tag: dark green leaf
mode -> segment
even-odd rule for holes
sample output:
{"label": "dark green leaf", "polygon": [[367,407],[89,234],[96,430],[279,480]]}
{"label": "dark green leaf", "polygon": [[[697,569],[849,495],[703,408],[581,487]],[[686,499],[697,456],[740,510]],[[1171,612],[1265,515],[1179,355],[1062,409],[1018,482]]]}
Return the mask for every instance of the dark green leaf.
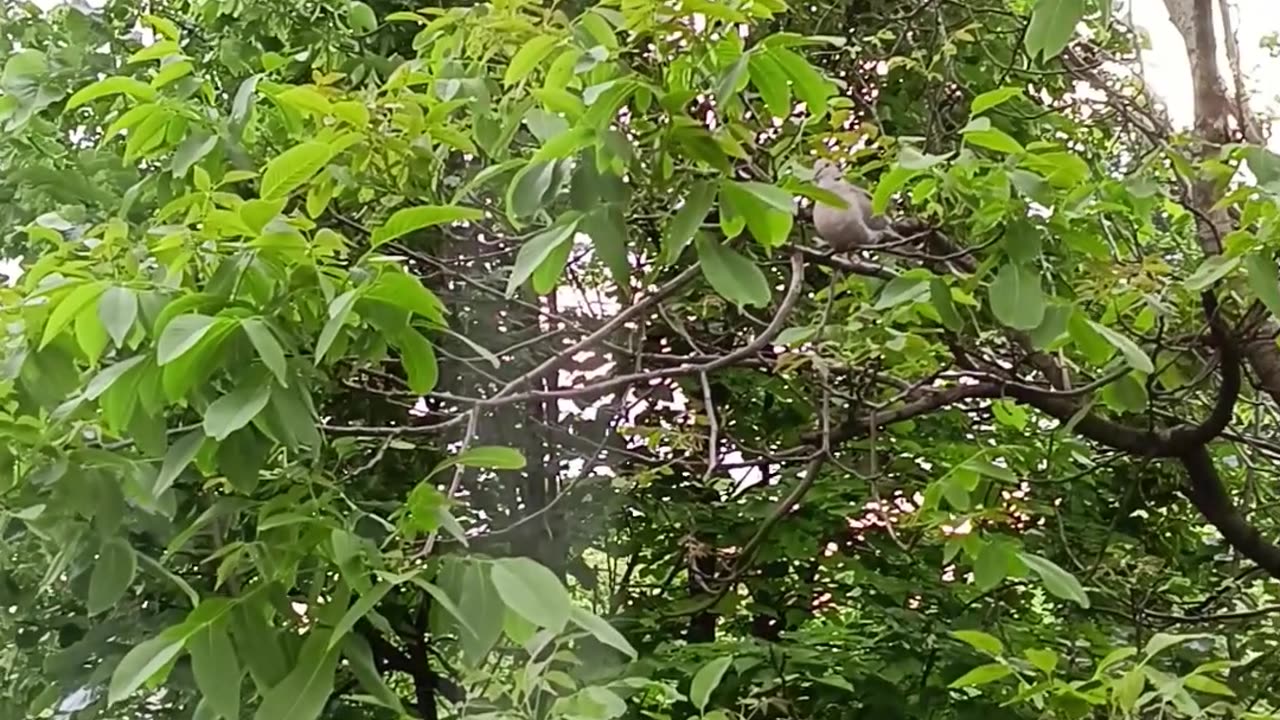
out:
{"label": "dark green leaf", "polygon": [[117,537],[107,540],[101,548],[90,579],[87,607],[90,615],[96,615],[114,606],[130,587],[136,574],[137,562],[134,551],[126,540]]}
{"label": "dark green leaf", "polygon": [[424,206],[402,209],[395,212],[384,224],[373,230],[370,248],[375,248],[390,241],[412,232],[441,224],[480,220],[485,213],[477,209],[451,205],[447,206]]}
{"label": "dark green leaf", "polygon": [[131,649],[121,660],[112,673],[108,693],[108,704],[112,705],[130,696],[164,668],[183,650],[184,636],[171,628]]}
{"label": "dark green leaf", "polygon": [[1076,26],[1085,14],[1085,0],[1037,0],[1025,36],[1025,45],[1032,58],[1042,54],[1046,61],[1054,58],[1064,50],[1075,32]]}
{"label": "dark green leaf", "polygon": [[213,710],[225,720],[236,720],[240,717],[241,685],[242,670],[231,639],[223,625],[219,623],[207,625],[193,634],[187,641],[187,648],[191,657],[192,670],[196,683],[202,694]]}
{"label": "dark green leaf", "polygon": [[328,648],[329,632],[313,629],[306,638],[298,654],[296,665],[282,681],[266,692],[254,720],[316,720],[320,715],[333,691],[334,676],[339,657],[339,651]]}
{"label": "dark green leaf", "polygon": [[1277,272],[1276,262],[1271,258],[1261,253],[1253,253],[1244,258],[1250,286],[1259,300],[1266,306],[1275,317],[1280,317],[1280,276]]}
{"label": "dark green leaf", "polygon": [[272,372],[281,386],[288,387],[288,376],[285,356],[281,346],[268,326],[260,320],[253,318],[242,321],[240,325],[266,367]]}
{"label": "dark green leaf", "polygon": [[663,263],[669,265],[674,264],[692,240],[705,219],[715,200],[717,192],[717,184],[704,180],[695,183],[669,225],[667,233],[663,237]]}
{"label": "dark green leaf", "polygon": [[1032,268],[1012,263],[1007,263],[1001,267],[989,289],[991,309],[997,320],[1009,327],[1022,330],[1031,330],[1039,326],[1044,319],[1045,305],[1039,275]]}
{"label": "dark green leaf", "polygon": [[430,342],[415,330],[408,329],[399,336],[398,343],[401,353],[401,361],[406,373],[408,386],[413,393],[426,394],[435,388],[439,376],[439,372],[435,352]]}
{"label": "dark green leaf", "polygon": [[363,594],[359,598],[343,615],[336,625],[329,639],[328,646],[331,649],[337,646],[361,618],[365,617],[382,599],[394,586],[390,583],[385,581],[379,583]]}
{"label": "dark green leaf", "polygon": [[189,465],[204,442],[205,433],[202,427],[184,435],[172,444],[165,456],[153,490],[153,496],[158,497],[171,486],[181,472]]}
{"label": "dark green leaf", "polygon": [[1124,335],[1105,326],[1091,321],[1089,326],[1119,350],[1131,367],[1141,372],[1151,374],[1154,370],[1154,364],[1148,355],[1134,342]]}
{"label": "dark green leaf", "polygon": [[545,260],[558,248],[571,241],[577,227],[577,220],[569,223],[555,226],[539,234],[525,243],[519,250],[506,287],[506,297],[512,297],[519,286],[524,283]]}

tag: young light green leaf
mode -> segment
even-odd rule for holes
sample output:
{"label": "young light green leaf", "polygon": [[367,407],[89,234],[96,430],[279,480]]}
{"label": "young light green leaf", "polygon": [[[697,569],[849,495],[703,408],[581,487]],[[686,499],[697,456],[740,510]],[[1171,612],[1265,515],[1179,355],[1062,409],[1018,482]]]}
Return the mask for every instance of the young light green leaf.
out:
{"label": "young light green leaf", "polygon": [[245,382],[230,393],[219,398],[209,405],[205,413],[202,424],[206,434],[218,441],[222,441],[235,431],[249,424],[266,406],[270,398],[271,386],[268,382]]}
{"label": "young light green leaf", "polygon": [[1040,276],[1032,268],[1007,262],[999,270],[989,289],[990,307],[997,320],[1009,327],[1021,330],[1032,330],[1040,325],[1046,312]]}
{"label": "young light green leaf", "polygon": [[576,220],[570,223],[554,226],[526,242],[518,252],[506,289],[506,297],[513,297],[517,288],[527,280],[537,269],[557,248],[571,241],[578,224]]}
{"label": "young light green leaf", "polygon": [[953,331],[957,331],[963,328],[963,321],[955,306],[950,289],[942,279],[934,277],[929,284],[930,300],[944,327]]}
{"label": "young light green leaf", "polygon": [[260,196],[264,199],[269,199],[286,196],[294,189],[307,181],[324,167],[331,157],[332,149],[329,144],[315,141],[308,141],[292,147],[268,163],[263,171]]}
{"label": "young light green leaf", "polygon": [[725,673],[732,663],[734,659],[732,655],[726,655],[712,660],[701,667],[694,676],[691,681],[689,697],[700,712],[704,711],[710,699],[711,694],[721,682]]}
{"label": "young light green leaf", "polygon": [[1210,694],[1225,696],[1230,697],[1234,697],[1235,693],[1229,686],[1213,678],[1202,675],[1189,675],[1184,680],[1184,686],[1190,689]]}
{"label": "young light green leaf", "polygon": [[137,645],[123,657],[112,673],[108,691],[108,705],[112,705],[131,695],[161,670],[183,650],[184,636],[172,627],[156,636]]}
{"label": "young light green leaf", "polygon": [[1057,653],[1049,649],[1029,648],[1024,651],[1024,655],[1030,662],[1047,675],[1051,675],[1059,663],[1059,657]]}
{"label": "young light green leaf", "polygon": [[371,248],[377,247],[411,232],[430,227],[447,223],[480,220],[485,213],[479,209],[450,205],[448,206],[424,206],[401,209],[392,214],[386,223],[374,230],[371,239]]}
{"label": "young light green leaf", "polygon": [[192,461],[202,445],[205,438],[205,431],[201,428],[192,431],[181,437],[170,446],[165,456],[153,490],[153,496],[158,497],[165,491],[169,489],[178,476]]}
{"label": "young light green leaf", "polygon": [[993,656],[1000,656],[1004,651],[1004,646],[999,639],[987,633],[974,630],[959,630],[951,632],[951,635],[980,651]]}
{"label": "young light green leaf", "polygon": [[673,218],[663,239],[662,245],[664,265],[674,264],[694,237],[713,205],[717,192],[717,185],[705,179],[694,184],[684,202]]}
{"label": "young light green leaf", "polygon": [[771,294],[768,282],[763,273],[754,263],[728,246],[717,241],[700,232],[695,241],[701,270],[708,282],[717,293],[739,306],[747,305],[763,307],[769,303]]}
{"label": "young light green leaf", "polygon": [[254,720],[317,720],[333,691],[334,676],[340,653],[328,647],[328,633],[321,630],[312,630],[299,651],[296,665],[283,680],[266,692]]}
{"label": "young light green leaf", "polygon": [[959,688],[983,685],[1003,678],[1013,673],[1012,669],[1001,663],[996,662],[976,667],[950,683],[949,688]]}
{"label": "young light green leaf", "polygon": [[332,634],[329,639],[328,646],[331,649],[337,645],[355,625],[362,618],[372,610],[393,587],[392,583],[384,581],[372,587],[369,591],[362,594],[359,598],[343,615],[335,626]]}
{"label": "young light green leaf", "polygon": [[503,84],[509,87],[525,79],[551,51],[559,43],[559,38],[553,35],[536,35],[519,48],[508,65],[503,78]]}
{"label": "young light green leaf", "polygon": [[317,366],[324,358],[339,332],[346,323],[358,298],[357,291],[353,289],[346,292],[334,299],[329,306],[329,313],[330,317],[320,334],[314,354],[314,362]]}
{"label": "young light green leaf", "polygon": [[1149,662],[1156,655],[1171,647],[1205,637],[1203,634],[1176,634],[1157,632],[1149,639],[1143,650],[1143,663]]}
{"label": "young light green leaf", "polygon": [[89,584],[87,608],[90,615],[96,615],[114,606],[130,587],[136,574],[137,562],[133,549],[124,538],[114,537],[104,542],[91,575]]}
{"label": "young light green leaf", "polygon": [[410,328],[400,334],[398,341],[401,361],[406,373],[408,386],[413,393],[424,394],[429,393],[436,385],[439,375],[436,356],[431,343],[417,331]]}
{"label": "young light green leaf", "polygon": [[1134,342],[1124,335],[1096,322],[1090,321],[1089,325],[1100,335],[1113,345],[1123,355],[1130,366],[1139,372],[1148,373],[1154,372],[1154,364],[1148,355]]}
{"label": "young light green leaf", "polygon": [[1021,144],[1015,139],[1006,133],[996,128],[988,128],[964,133],[965,142],[1007,154],[1018,154],[1025,151]]}
{"label": "young light green leaf", "polygon": [[126,287],[113,286],[106,289],[98,304],[98,316],[117,348],[123,347],[136,320],[138,308],[136,294]]}
{"label": "young light green leaf", "polygon": [[1187,289],[1194,291],[1200,291],[1204,290],[1236,269],[1241,263],[1243,258],[1239,256],[1213,255],[1203,261],[1187,279],[1184,284]]}
{"label": "young light green leaf", "polygon": [[1090,608],[1090,601],[1088,595],[1075,577],[1051,561],[1039,555],[1024,552],[1018,554],[1029,568],[1039,576],[1049,592],[1058,597],[1074,601],[1083,608]]}
{"label": "young light green leaf", "polygon": [[1024,43],[1029,55],[1034,59],[1041,54],[1046,61],[1054,58],[1063,51],[1073,36],[1077,25],[1085,13],[1085,0],[1037,0],[1025,36]]}
{"label": "young light green leaf", "polygon": [[270,370],[282,387],[288,387],[288,376],[285,356],[281,346],[268,326],[257,318],[250,318],[242,321],[240,325],[266,367]]}
{"label": "young light green leaf", "polygon": [[971,115],[977,115],[987,110],[1002,104],[1012,99],[1023,95],[1023,89],[1016,87],[1003,87],[980,94],[971,103]]}
{"label": "young light green leaf", "polygon": [[1280,275],[1278,275],[1276,262],[1270,257],[1258,251],[1247,256],[1244,260],[1250,286],[1260,301],[1264,304],[1274,317],[1280,317]]}
{"label": "young light green leaf", "polygon": [[388,271],[383,273],[373,284],[367,287],[363,294],[366,299],[382,301],[417,314],[440,326],[448,324],[445,318],[446,308],[439,298],[430,290],[424,286],[418,278],[405,272]]}
{"label": "young light green leaf", "polygon": [[561,632],[569,620],[572,606],[568,593],[557,577],[547,567],[527,558],[513,557],[495,560],[492,564],[490,575],[493,585],[505,604],[518,615],[540,627],[556,632]]}
{"label": "young light green leaf", "polygon": [[75,320],[78,314],[83,311],[106,290],[106,286],[99,282],[88,282],[80,285],[69,292],[54,306],[45,325],[42,339],[39,348],[44,348]]}
{"label": "young light green leaf", "polygon": [[77,91],[66,103],[66,110],[70,110],[99,98],[119,94],[126,94],[138,100],[147,101],[155,100],[157,94],[155,89],[143,82],[130,77],[120,76],[111,76],[93,83]]}
{"label": "young light green leaf", "polygon": [[210,623],[198,630],[187,640],[186,645],[191,658],[192,671],[198,688],[213,710],[225,720],[239,720],[241,697],[241,666],[230,637],[223,625]]}
{"label": "young light green leaf", "polygon": [[621,651],[634,660],[637,656],[636,651],[623,635],[604,619],[582,608],[574,606],[571,611],[570,618],[572,622],[590,633],[599,641]]}
{"label": "young light green leaf", "polygon": [[199,314],[187,314],[176,317],[165,326],[157,342],[157,364],[163,366],[175,360],[194,348],[214,326],[219,321],[215,318]]}

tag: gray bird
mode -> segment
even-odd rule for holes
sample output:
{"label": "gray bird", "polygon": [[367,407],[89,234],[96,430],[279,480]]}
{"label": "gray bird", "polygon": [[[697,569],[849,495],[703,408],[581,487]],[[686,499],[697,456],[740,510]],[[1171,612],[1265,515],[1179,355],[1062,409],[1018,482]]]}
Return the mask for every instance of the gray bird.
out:
{"label": "gray bird", "polygon": [[846,181],[840,168],[834,163],[825,159],[819,159],[814,166],[814,181],[817,186],[833,193],[845,201],[848,207],[838,207],[817,201],[813,210],[813,220],[818,235],[833,249],[844,252],[875,244],[886,238],[897,237],[897,233],[890,228],[888,220],[883,216],[873,214],[870,194],[864,189]]}

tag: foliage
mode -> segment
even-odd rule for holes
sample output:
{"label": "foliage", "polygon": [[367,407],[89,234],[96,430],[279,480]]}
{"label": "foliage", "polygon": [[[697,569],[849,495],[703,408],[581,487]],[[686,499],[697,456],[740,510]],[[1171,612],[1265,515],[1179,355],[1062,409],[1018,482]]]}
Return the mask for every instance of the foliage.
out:
{"label": "foliage", "polygon": [[[418,7],[391,2],[255,0],[36,6],[7,0],[0,30],[0,212],[6,253],[23,258],[21,279],[0,293],[6,333],[0,351],[0,631],[0,716],[103,718],[693,717],[1273,717],[1267,679],[1276,672],[1274,504],[1276,358],[1275,155],[1210,131],[1229,125],[1204,105],[1194,143],[1174,134],[1145,98],[1110,73],[1130,62],[1137,39],[1113,19],[1110,0],[901,4],[868,0],[790,7],[781,0],[617,0],[549,6],[524,0]],[[843,161],[904,238],[844,258],[815,247],[808,209],[833,198],[809,181],[817,156]]]}

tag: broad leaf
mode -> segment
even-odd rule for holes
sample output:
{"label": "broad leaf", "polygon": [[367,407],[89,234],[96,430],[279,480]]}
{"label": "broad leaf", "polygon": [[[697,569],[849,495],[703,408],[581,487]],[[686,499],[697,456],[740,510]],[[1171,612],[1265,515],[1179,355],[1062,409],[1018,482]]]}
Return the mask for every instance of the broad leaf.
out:
{"label": "broad leaf", "polygon": [[1012,263],[1006,263],[999,270],[989,289],[990,303],[992,312],[1001,323],[1012,328],[1022,330],[1033,330],[1042,323],[1045,313],[1045,305],[1039,274],[1029,267]]}
{"label": "broad leaf", "polygon": [[1058,597],[1074,601],[1083,608],[1090,608],[1090,600],[1084,589],[1075,577],[1051,561],[1038,555],[1023,552],[1018,555],[1029,568],[1039,576],[1049,592]]}
{"label": "broad leaf", "polygon": [[109,609],[117,603],[133,582],[137,567],[137,562],[133,548],[122,538],[112,538],[103,543],[90,578],[87,607],[90,614],[95,615]]}
{"label": "broad leaf", "polygon": [[700,267],[705,278],[720,295],[736,305],[765,306],[770,302],[771,294],[768,283],[762,271],[754,263],[728,246],[717,241],[704,234],[698,233],[696,244]]}
{"label": "broad leaf", "polygon": [[457,206],[421,206],[398,210],[382,225],[374,230],[371,241],[371,248],[375,248],[399,237],[425,228],[448,223],[480,220],[485,213],[477,209]]}
{"label": "broad leaf", "polygon": [[187,641],[186,645],[191,658],[192,671],[197,686],[212,709],[225,720],[239,720],[241,696],[240,689],[242,672],[239,660],[230,637],[222,623],[207,625],[193,634]]}
{"label": "broad leaf", "polygon": [[237,430],[248,425],[266,406],[271,396],[271,385],[267,382],[247,381],[228,394],[217,399],[206,409],[203,421],[203,427],[207,435],[219,441],[224,439]]}
{"label": "broad leaf", "polygon": [[701,667],[691,680],[689,698],[700,711],[704,711],[710,699],[710,695],[720,684],[725,673],[732,663],[734,659],[732,655],[726,655],[710,661]]}
{"label": "broad leaf", "polygon": [[184,644],[184,636],[172,628],[132,648],[120,661],[112,673],[108,691],[108,704],[112,705],[130,696],[164,668],[182,651]]}
{"label": "broad leaf", "polygon": [[285,196],[316,174],[330,159],[333,150],[329,144],[320,142],[310,141],[294,146],[268,163],[262,172],[261,197],[267,199]]}
{"label": "broad leaf", "polygon": [[492,565],[490,576],[496,591],[508,608],[535,625],[557,632],[563,630],[571,615],[571,603],[568,593],[557,577],[547,568],[527,558],[514,557],[495,560]]}

